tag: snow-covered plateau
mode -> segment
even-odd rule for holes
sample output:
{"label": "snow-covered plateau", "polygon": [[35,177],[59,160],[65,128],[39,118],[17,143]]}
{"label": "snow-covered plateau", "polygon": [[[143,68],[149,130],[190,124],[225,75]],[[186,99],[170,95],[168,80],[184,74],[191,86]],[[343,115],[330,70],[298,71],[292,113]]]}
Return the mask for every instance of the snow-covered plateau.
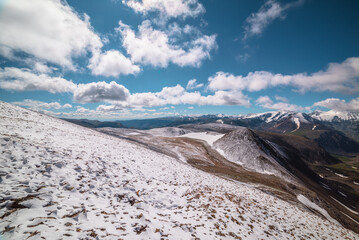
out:
{"label": "snow-covered plateau", "polygon": [[0,103],[0,238],[9,239],[359,239],[358,235],[338,224],[330,222],[323,216],[317,215],[301,204],[287,202],[260,190],[251,185],[227,180],[193,168],[189,165],[169,156],[152,151],[140,145],[125,140],[5,103]]}

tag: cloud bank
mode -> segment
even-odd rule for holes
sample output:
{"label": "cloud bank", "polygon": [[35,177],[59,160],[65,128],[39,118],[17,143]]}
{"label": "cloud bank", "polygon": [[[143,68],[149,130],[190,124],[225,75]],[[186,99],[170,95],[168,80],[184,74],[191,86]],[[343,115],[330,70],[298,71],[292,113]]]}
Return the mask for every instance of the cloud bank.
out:
{"label": "cloud bank", "polygon": [[237,76],[230,73],[218,72],[207,80],[209,81],[208,89],[213,90],[244,90],[252,92],[260,91],[271,87],[290,86],[302,93],[309,91],[323,92],[326,91],[338,92],[352,94],[359,91],[359,85],[358,81],[359,73],[359,57],[347,58],[343,63],[330,63],[326,70],[317,72],[310,74],[304,73],[300,73],[292,75],[275,74],[265,71],[250,72],[247,76],[237,75]]}

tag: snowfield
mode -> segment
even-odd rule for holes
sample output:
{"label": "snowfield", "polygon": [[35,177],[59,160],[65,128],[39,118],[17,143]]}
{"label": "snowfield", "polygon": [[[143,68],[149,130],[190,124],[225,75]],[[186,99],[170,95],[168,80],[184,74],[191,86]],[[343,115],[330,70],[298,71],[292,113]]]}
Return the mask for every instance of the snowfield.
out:
{"label": "snowfield", "polygon": [[0,238],[11,239],[193,239],[359,239],[358,235],[313,213],[302,205],[286,202],[263,192],[250,185],[229,181],[195,169],[173,158],[163,155],[127,141],[5,103],[0,103]]}
{"label": "snowfield", "polygon": [[225,135],[223,134],[219,134],[212,132],[191,132],[193,133],[188,133],[180,136],[180,137],[184,137],[196,139],[202,140],[206,142],[211,146],[213,145],[213,143]]}

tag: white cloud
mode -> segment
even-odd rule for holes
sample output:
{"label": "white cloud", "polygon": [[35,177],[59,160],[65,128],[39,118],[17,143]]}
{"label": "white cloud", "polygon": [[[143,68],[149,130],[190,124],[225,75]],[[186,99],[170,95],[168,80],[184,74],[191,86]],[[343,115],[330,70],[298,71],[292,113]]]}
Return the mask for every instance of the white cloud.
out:
{"label": "white cloud", "polygon": [[287,10],[293,7],[301,4],[304,0],[299,0],[288,4],[282,5],[275,0],[267,0],[260,8],[258,12],[251,14],[246,20],[244,27],[244,35],[243,39],[246,39],[252,36],[256,35],[260,35],[269,24],[276,19],[281,18],[285,18]]}
{"label": "white cloud", "polygon": [[247,96],[243,95],[243,93],[238,91],[217,91],[213,94],[215,95],[202,96],[200,100],[200,104],[198,105],[236,105],[249,107],[250,106],[250,102]]}
{"label": "white cloud", "polygon": [[330,63],[328,67],[325,71],[319,71],[308,75],[307,73],[302,73],[291,75],[274,74],[266,71],[261,71],[251,72],[246,76],[238,75],[238,76],[228,73],[222,72],[218,72],[213,76],[208,79],[209,83],[208,88],[211,90],[237,90],[258,91],[277,86],[285,86],[290,85],[300,92],[315,91],[319,92],[328,91],[348,93],[355,93],[359,91],[359,84],[357,80],[359,76],[359,57],[347,58],[343,63]]}
{"label": "white cloud", "polygon": [[190,90],[199,88],[203,87],[204,84],[200,83],[201,84],[197,84],[197,80],[195,79],[191,79],[193,80],[189,80],[187,85],[186,88],[186,89]]}
{"label": "white cloud", "polygon": [[2,9],[0,17],[0,27],[1,31],[0,38],[0,52],[6,57],[10,57],[15,52],[24,52],[40,59],[74,70],[75,67],[71,58],[85,55],[87,51],[91,51],[102,47],[102,43],[99,37],[93,30],[89,22],[89,17],[85,15],[81,17],[69,6],[64,1],[56,0],[17,0],[15,1],[4,1],[2,4]]}
{"label": "white cloud", "polygon": [[70,104],[65,104],[61,107],[64,108],[72,108],[72,105]]}
{"label": "white cloud", "polygon": [[156,67],[166,67],[170,62],[182,66],[190,66],[199,67],[204,59],[210,59],[210,52],[217,48],[216,39],[216,35],[207,36],[207,35],[202,36],[190,42],[184,43],[181,46],[171,43],[168,35],[163,31],[153,29],[151,25],[150,21],[146,20],[139,26],[137,35],[128,25],[119,22],[119,26],[116,30],[121,34],[123,46],[131,57],[132,62],[155,66]]}
{"label": "white cloud", "polygon": [[95,111],[90,109],[79,106],[75,107],[77,108],[76,113],[95,113]]}
{"label": "white cloud", "polygon": [[74,92],[73,98],[76,102],[83,103],[109,102],[120,101],[126,101],[130,94],[128,89],[123,86],[116,83],[113,81],[109,83],[103,82],[94,82],[86,84],[79,84]]}
{"label": "white cloud", "polygon": [[284,97],[280,96],[275,96],[275,99],[278,101],[284,102],[288,102],[288,99]]}
{"label": "white cloud", "polygon": [[29,99],[26,99],[22,101],[12,102],[14,104],[25,107],[29,107],[32,109],[38,110],[45,109],[54,109],[58,110],[59,109],[72,108],[72,105],[70,104],[66,104],[62,105],[58,102],[52,102],[48,103],[40,101],[33,100]]}
{"label": "white cloud", "polygon": [[223,72],[217,72],[214,76],[208,77],[209,84],[208,88],[212,90],[238,90],[259,91],[265,89],[272,85],[286,84],[290,81],[290,77],[284,76],[277,74],[275,75],[269,72],[263,71],[258,71],[254,72],[250,72],[247,76],[241,76],[243,75],[236,76],[232,74]]}
{"label": "white cloud", "polygon": [[[113,82],[111,83],[115,86],[109,87],[110,84],[102,83],[94,83],[88,84],[82,88],[80,84],[74,95],[74,99],[79,102],[83,103],[94,102],[108,102],[113,105],[100,105],[98,110],[105,111],[114,111],[128,108],[135,109],[146,107],[153,107],[171,105],[187,104],[194,105],[239,105],[248,107],[250,105],[248,97],[237,91],[218,91],[211,95],[204,96],[199,92],[187,92],[180,84],[173,87],[165,87],[159,92],[146,92],[129,94],[128,90],[121,89],[124,87]],[[118,93],[111,88],[117,88],[120,86],[120,93]],[[103,85],[100,91],[98,85]],[[118,97],[124,95],[126,96],[120,98]],[[167,107],[160,110],[168,109]],[[175,106],[171,106],[172,110]],[[106,88],[109,90],[102,90]],[[125,94],[122,93],[124,90]]]}
{"label": "white cloud", "polygon": [[39,62],[36,62],[34,65],[34,70],[39,73],[43,73],[47,74],[52,73],[53,69],[49,67],[43,63]]}
{"label": "white cloud", "polygon": [[353,99],[351,101],[347,102],[344,100],[336,98],[329,98],[315,103],[314,102],[313,106],[319,106],[327,108],[332,110],[339,111],[348,111],[359,112],[359,98]]}
{"label": "white cloud", "polygon": [[96,109],[96,111],[108,112],[115,111],[122,111],[124,108],[122,106],[116,105],[99,105]]}
{"label": "white cloud", "polygon": [[197,92],[186,92],[182,86],[178,85],[174,87],[166,87],[162,89],[162,91],[155,93],[147,92],[149,93],[137,93],[133,94],[129,97],[128,104],[130,106],[141,106],[150,107],[154,106],[175,105],[183,104],[198,105],[239,105],[248,107],[250,104],[247,96],[244,96],[241,92],[235,91],[218,91],[211,95],[204,96]]}
{"label": "white cloud", "polygon": [[40,90],[47,91],[53,93],[73,92],[76,87],[76,84],[63,78],[59,77],[52,77],[46,74],[37,74],[32,72],[28,69],[22,69],[10,67],[5,67],[4,69],[0,67],[0,88],[11,91],[35,91]]}
{"label": "white cloud", "polygon": [[293,104],[289,104],[288,102],[278,102],[274,103],[268,96],[261,96],[256,100],[256,104],[262,107],[267,109],[280,110],[299,111],[307,111],[311,109],[308,107],[304,107]]}
{"label": "white cloud", "polygon": [[92,74],[96,75],[100,75],[108,77],[111,76],[116,77],[120,75],[136,74],[140,71],[140,67],[132,63],[130,59],[126,58],[123,54],[116,50],[110,50],[103,53],[95,52],[93,56],[90,60],[90,65],[89,63],[88,68],[92,70]]}
{"label": "white cloud", "polygon": [[143,14],[147,14],[148,12],[152,12],[156,11],[165,17],[174,17],[174,18],[182,16],[183,17],[195,17],[205,12],[204,6],[196,0],[138,0],[123,0],[122,2],[129,7],[131,7],[135,11]]}
{"label": "white cloud", "polygon": [[212,50],[217,49],[216,36],[217,35],[213,35],[209,36],[205,35],[195,40],[190,43],[190,48],[186,51],[182,49],[182,53],[172,59],[172,62],[182,67],[185,66],[190,66],[197,67],[201,66],[203,60],[211,58],[210,53]]}
{"label": "white cloud", "polygon": [[189,107],[187,108],[191,110],[195,108],[193,106],[189,106]]}
{"label": "white cloud", "polygon": [[93,57],[90,59],[90,63],[87,67],[92,70],[92,74],[96,75],[100,75],[108,77],[112,76],[113,77],[117,77],[120,75],[136,74],[141,70],[139,66],[133,64],[130,59],[126,58],[123,54],[116,50],[111,50],[104,53],[94,53]]}

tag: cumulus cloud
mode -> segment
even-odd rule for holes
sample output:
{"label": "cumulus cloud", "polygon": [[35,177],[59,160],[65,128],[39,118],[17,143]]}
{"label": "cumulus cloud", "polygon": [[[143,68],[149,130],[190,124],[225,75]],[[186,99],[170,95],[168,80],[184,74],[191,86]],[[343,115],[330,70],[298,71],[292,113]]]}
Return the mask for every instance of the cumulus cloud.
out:
{"label": "cumulus cloud", "polygon": [[70,104],[66,104],[62,105],[58,102],[52,102],[48,103],[40,101],[33,100],[29,99],[24,99],[26,100],[14,102],[12,103],[20,106],[27,107],[28,107],[32,109],[40,110],[41,109],[57,109],[55,110],[61,109],[72,108],[72,105]]}
{"label": "cumulus cloud", "polygon": [[73,92],[76,88],[76,84],[63,78],[59,77],[52,77],[46,74],[37,74],[28,69],[22,68],[24,69],[9,67],[0,68],[0,88],[11,91],[36,91],[40,90],[49,92],[54,93]]}
{"label": "cumulus cloud", "polygon": [[18,0],[14,1],[4,1],[2,4],[2,12],[0,16],[0,27],[1,31],[0,38],[0,53],[5,57],[11,57],[14,53],[23,52],[43,60],[74,70],[75,68],[72,58],[84,55],[88,52],[102,47],[102,43],[100,38],[93,30],[91,26],[87,15],[79,16],[65,1],[57,0]]}
{"label": "cumulus cloud", "polygon": [[286,14],[289,9],[299,5],[303,2],[303,0],[299,0],[288,4],[282,5],[275,0],[267,0],[260,8],[257,13],[253,13],[246,19],[244,27],[244,35],[243,39],[246,39],[252,36],[256,35],[260,35],[269,24],[276,19],[281,18],[285,18]]}
{"label": "cumulus cloud", "polygon": [[135,11],[143,14],[147,14],[149,12],[158,12],[162,15],[169,18],[170,17],[174,18],[182,16],[183,17],[195,17],[205,12],[204,6],[197,1],[199,0],[124,0],[121,2],[131,8]]}
{"label": "cumulus cloud", "polygon": [[96,75],[100,75],[108,77],[111,76],[116,77],[120,75],[136,74],[140,71],[140,67],[132,63],[130,59],[126,58],[122,53],[116,50],[110,50],[103,53],[95,52],[93,56],[90,60],[88,67],[92,72],[92,74]]}
{"label": "cumulus cloud", "polygon": [[187,85],[186,88],[188,90],[190,90],[200,88],[204,86],[205,85],[201,83],[197,84],[197,80],[195,79],[191,79],[193,80],[189,80]]}
{"label": "cumulus cloud", "polygon": [[86,84],[79,84],[75,90],[73,97],[76,102],[83,103],[111,102],[112,101],[126,101],[130,94],[128,89],[121,85],[117,83],[113,81],[109,83],[103,82],[94,82]]}
{"label": "cumulus cloud", "polygon": [[310,107],[304,107],[293,104],[289,104],[288,102],[278,102],[274,103],[269,96],[261,96],[256,100],[256,104],[262,107],[267,109],[280,110],[299,111],[305,111],[310,110]]}
{"label": "cumulus cloud", "polygon": [[122,35],[122,44],[131,58],[132,62],[155,66],[156,67],[166,67],[170,62],[182,66],[190,66],[199,67],[204,59],[210,59],[210,52],[217,48],[216,35],[212,35],[210,36],[204,35],[190,42],[183,43],[182,46],[171,43],[171,42],[167,33],[163,31],[153,29],[151,25],[150,21],[146,20],[139,26],[137,34],[127,25],[120,21],[119,26],[116,30]]}
{"label": "cumulus cloud", "polygon": [[348,102],[342,99],[334,98],[330,98],[314,103],[313,106],[318,106],[323,107],[336,111],[342,111],[359,112],[359,98],[353,99],[352,100]]}
{"label": "cumulus cloud", "polygon": [[237,75],[237,76],[230,73],[218,72],[213,76],[208,79],[209,83],[208,88],[211,90],[237,90],[258,91],[277,86],[286,86],[290,85],[298,91],[302,93],[309,91],[315,91],[319,92],[328,91],[347,93],[355,93],[359,91],[359,84],[357,80],[359,76],[359,57],[347,58],[343,63],[330,63],[327,69],[323,71],[319,71],[311,74],[304,73],[300,73],[292,75],[273,74],[272,72],[262,71],[250,72],[247,76]]}

